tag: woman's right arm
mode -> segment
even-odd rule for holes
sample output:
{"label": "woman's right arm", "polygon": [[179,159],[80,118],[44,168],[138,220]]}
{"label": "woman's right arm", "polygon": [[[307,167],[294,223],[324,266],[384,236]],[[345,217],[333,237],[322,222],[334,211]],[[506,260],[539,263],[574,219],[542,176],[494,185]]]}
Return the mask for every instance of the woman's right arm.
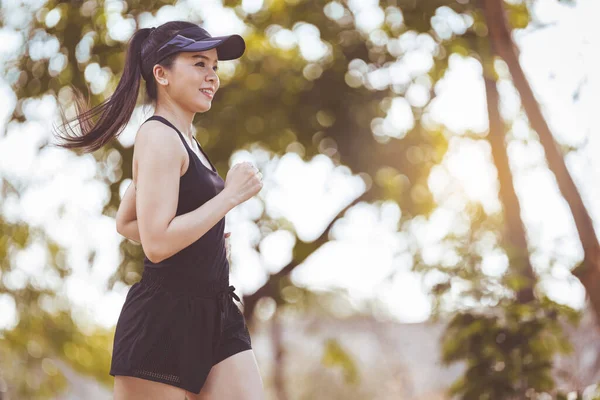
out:
{"label": "woman's right arm", "polygon": [[[182,151],[180,139],[171,129],[163,124],[150,121],[141,126],[135,140],[134,158],[137,162],[136,201],[136,212],[141,244],[145,254],[154,264],[171,256],[196,241],[209,230],[233,208],[246,199],[239,194],[234,186],[230,185],[214,197],[198,208],[188,213],[176,216],[179,189],[180,171],[185,157]],[[238,185],[243,182],[238,178]]]}

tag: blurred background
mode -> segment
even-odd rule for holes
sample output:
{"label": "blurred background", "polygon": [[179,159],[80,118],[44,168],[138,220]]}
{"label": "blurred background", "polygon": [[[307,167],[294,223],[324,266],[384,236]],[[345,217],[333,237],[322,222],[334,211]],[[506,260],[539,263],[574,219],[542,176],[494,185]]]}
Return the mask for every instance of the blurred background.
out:
{"label": "blurred background", "polygon": [[600,102],[600,6],[597,1],[519,0],[276,0],[86,1],[2,0],[0,41],[0,399],[112,399],[113,376],[108,375],[115,325],[129,287],[142,277],[142,246],[117,234],[114,219],[121,197],[130,183],[134,133],[154,109],[141,101],[120,137],[94,153],[82,155],[52,146],[51,127],[60,122],[58,105],[74,116],[72,84],[98,105],[112,94],[121,76],[128,41],[135,30],[178,19],[199,23],[214,36],[236,33],[246,38],[247,52],[238,60],[219,62],[221,85],[209,112],[195,116],[195,135],[223,177],[236,162],[251,161],[264,173],[264,187],[258,195],[227,213],[226,230],[231,232],[231,281],[241,296],[268,399],[597,399],[596,385],[600,380],[600,141],[594,116]]}

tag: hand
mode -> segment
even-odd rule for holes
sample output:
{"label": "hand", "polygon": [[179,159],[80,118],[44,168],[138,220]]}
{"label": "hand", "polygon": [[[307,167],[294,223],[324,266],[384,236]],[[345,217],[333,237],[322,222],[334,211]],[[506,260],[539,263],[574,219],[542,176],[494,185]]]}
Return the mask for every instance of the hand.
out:
{"label": "hand", "polygon": [[232,197],[236,205],[241,204],[258,193],[263,188],[262,174],[258,169],[249,162],[242,162],[234,165],[228,172],[226,178],[224,191],[226,190]]}
{"label": "hand", "polygon": [[224,235],[225,239],[225,243],[226,255],[227,259],[231,265],[231,246],[229,240],[229,238],[231,234],[231,232],[226,232]]}

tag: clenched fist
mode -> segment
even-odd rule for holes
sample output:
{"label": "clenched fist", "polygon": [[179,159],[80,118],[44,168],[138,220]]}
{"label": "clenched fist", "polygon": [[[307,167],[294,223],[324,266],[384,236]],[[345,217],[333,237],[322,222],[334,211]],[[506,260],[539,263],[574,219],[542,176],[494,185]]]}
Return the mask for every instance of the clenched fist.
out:
{"label": "clenched fist", "polygon": [[226,178],[224,191],[227,191],[234,201],[235,204],[238,205],[244,202],[258,193],[263,188],[262,174],[252,163],[245,161],[234,165],[228,172]]}

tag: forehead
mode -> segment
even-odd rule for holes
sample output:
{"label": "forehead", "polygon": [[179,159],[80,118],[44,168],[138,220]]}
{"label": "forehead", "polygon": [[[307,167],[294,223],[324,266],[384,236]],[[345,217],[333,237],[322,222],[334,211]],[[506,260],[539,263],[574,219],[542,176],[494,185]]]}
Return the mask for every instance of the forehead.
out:
{"label": "forehead", "polygon": [[204,51],[192,52],[184,52],[180,53],[187,59],[192,60],[204,60],[211,61],[217,63],[218,61],[216,48],[215,48],[208,50]]}

